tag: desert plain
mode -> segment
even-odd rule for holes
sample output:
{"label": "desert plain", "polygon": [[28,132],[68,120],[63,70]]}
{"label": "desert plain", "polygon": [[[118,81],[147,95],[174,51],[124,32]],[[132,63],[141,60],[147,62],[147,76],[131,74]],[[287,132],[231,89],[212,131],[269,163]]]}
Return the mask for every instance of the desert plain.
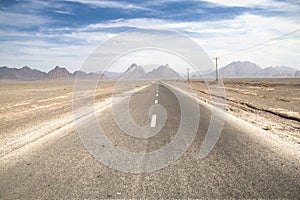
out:
{"label": "desert plain", "polygon": [[[200,142],[199,137],[187,151],[192,154],[191,158],[187,152],[176,163],[154,173],[134,174],[119,172],[103,165],[90,154],[84,146],[77,133],[73,110],[74,102],[74,81],[0,81],[0,158],[2,166],[0,171],[2,177],[0,198],[50,198],[54,196],[60,198],[72,197],[77,198],[95,197],[93,198],[127,197],[146,193],[150,198],[157,189],[152,184],[161,184],[165,186],[159,194],[177,196],[181,194],[168,191],[178,191],[177,184],[174,189],[172,184],[179,180],[184,184],[185,181],[194,186],[190,195],[198,196],[205,195],[211,192],[212,197],[217,194],[209,189],[200,187],[198,180],[204,180],[206,185],[220,189],[219,196],[257,196],[255,192],[244,193],[248,190],[257,189],[261,197],[296,196],[299,183],[298,178],[299,126],[299,102],[300,92],[299,79],[226,79],[223,83],[205,82],[201,80],[192,80],[188,83],[182,80],[164,81],[180,89],[188,88],[200,102],[217,106],[214,100],[223,99],[226,116],[234,116],[230,119],[239,119],[246,121],[235,127],[235,123],[224,123],[224,130],[237,129],[233,132],[224,132],[214,149],[205,160],[197,158]],[[148,107],[143,105],[150,101],[154,103],[153,99],[142,99],[146,92],[150,97],[158,81],[128,81],[119,83],[115,88],[117,80],[107,80],[102,82],[95,88],[82,92],[83,101],[78,104],[85,111],[86,99],[92,98],[95,107],[95,111],[99,111],[99,117],[110,116],[109,109],[101,111],[102,108],[109,107],[111,95],[120,96],[131,93],[136,94],[132,99],[141,103],[141,110],[147,114]],[[113,119],[103,126],[111,135],[113,143],[120,147],[125,147],[131,150],[157,149],[171,140],[174,133],[165,132],[153,141],[146,140],[139,144],[142,139],[130,140],[114,129]],[[211,86],[224,89],[224,97],[207,90]],[[223,162],[219,153],[232,154],[233,161],[227,158]],[[167,123],[169,130],[175,130],[178,123]],[[159,97],[171,95],[169,99],[176,102],[170,92],[165,94],[161,92]],[[217,176],[208,176],[205,172],[210,168]],[[130,105],[136,120],[140,113],[135,113],[134,105]],[[246,141],[239,146],[239,137],[243,137]],[[186,185],[182,189],[182,197],[186,195]],[[236,165],[241,159],[245,166]],[[246,175],[252,181],[252,185],[245,179]],[[200,114],[209,116],[211,112],[205,112]],[[290,179],[285,178],[287,173],[291,173]],[[191,173],[188,180],[184,173]],[[82,118],[90,113],[82,112]],[[156,176],[160,177],[157,182],[153,180]],[[220,145],[224,145],[226,150],[220,149]],[[266,162],[265,157],[270,158],[270,163]],[[187,170],[186,166],[192,166],[192,170]],[[151,120],[144,117],[146,124]],[[260,143],[265,150],[259,149]],[[89,80],[82,83],[89,85]],[[194,176],[201,176],[194,181]],[[175,175],[169,174],[175,170]],[[253,151],[255,156],[248,153]],[[200,119],[200,126],[204,124]],[[271,183],[276,185],[270,188]],[[253,161],[258,156],[258,161]],[[282,174],[277,171],[282,170]]]}
{"label": "desert plain", "polygon": [[[62,81],[0,81],[0,156],[3,156],[19,148],[69,124],[74,120],[72,109],[74,81]],[[191,80],[189,83],[194,93],[200,101],[213,104],[212,98],[225,98],[224,105],[226,112],[250,123],[264,130],[265,134],[271,134],[295,145],[300,146],[300,79],[295,78],[293,79],[224,79],[222,86],[224,87],[225,95],[221,97],[216,96],[208,90],[210,83],[202,80]],[[108,99],[114,93],[121,93],[127,90],[137,88],[148,83],[147,81],[129,81],[121,88],[115,88],[116,81],[113,80],[109,81],[103,81],[98,86],[96,90],[92,90],[91,93],[95,99],[95,104],[100,103]],[[167,81],[175,86],[180,87],[187,85],[187,81]]]}

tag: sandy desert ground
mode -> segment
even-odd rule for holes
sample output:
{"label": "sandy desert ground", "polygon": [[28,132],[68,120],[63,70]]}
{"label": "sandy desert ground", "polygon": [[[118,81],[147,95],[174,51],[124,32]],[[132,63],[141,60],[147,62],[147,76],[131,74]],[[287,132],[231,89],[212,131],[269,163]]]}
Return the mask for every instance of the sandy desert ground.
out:
{"label": "sandy desert ground", "polygon": [[[214,92],[209,92],[210,85],[214,83],[197,80],[190,81],[190,85],[195,95],[201,100],[208,103],[213,103],[211,98],[224,98],[226,103],[225,107],[227,112],[260,128],[265,130],[266,134],[272,134],[281,138],[298,146],[300,145],[300,79],[296,78],[288,79],[280,78],[278,79],[227,79],[223,80],[223,85],[219,83],[219,87],[224,87],[225,95],[224,97],[212,94]],[[172,82],[179,87],[185,87],[186,82]]]}
{"label": "sandy desert ground", "polygon": [[[71,123],[74,119],[72,113],[72,102],[74,81],[50,81],[28,82],[21,82],[1,81],[0,86],[0,156],[4,155],[21,147],[28,143],[36,140],[59,128]],[[272,134],[292,143],[299,146],[300,142],[300,79],[254,79],[240,80],[224,80],[226,100],[226,111],[231,114],[251,123],[252,124],[265,130],[266,134]],[[132,81],[115,91],[114,90],[115,81],[103,81],[96,90],[95,99],[96,104],[103,102],[114,92],[120,93],[124,91],[136,88],[149,83],[150,82],[142,82]],[[194,92],[200,100],[211,103],[212,96],[210,94],[206,83],[198,80],[194,80],[190,83]],[[183,81],[179,82],[171,81],[172,84],[181,87],[187,84]]]}
{"label": "sandy desert ground", "polygon": [[[35,81],[27,82],[5,81],[0,81],[0,88],[0,156],[4,155],[42,137],[58,129],[71,123],[74,119],[72,112],[72,104],[74,81]],[[96,90],[87,91],[92,97],[95,91],[95,105],[103,103],[104,101],[114,93],[119,93],[142,86],[145,82],[132,81],[128,82],[115,90],[114,87],[117,81],[101,81]],[[84,84],[90,84],[87,80]]]}

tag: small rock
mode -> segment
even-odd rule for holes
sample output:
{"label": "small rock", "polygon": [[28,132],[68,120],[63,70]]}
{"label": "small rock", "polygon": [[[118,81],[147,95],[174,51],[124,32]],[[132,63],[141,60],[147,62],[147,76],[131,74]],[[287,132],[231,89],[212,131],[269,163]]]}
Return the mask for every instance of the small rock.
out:
{"label": "small rock", "polygon": [[272,126],[268,125],[266,126],[264,126],[263,129],[266,130],[272,130]]}

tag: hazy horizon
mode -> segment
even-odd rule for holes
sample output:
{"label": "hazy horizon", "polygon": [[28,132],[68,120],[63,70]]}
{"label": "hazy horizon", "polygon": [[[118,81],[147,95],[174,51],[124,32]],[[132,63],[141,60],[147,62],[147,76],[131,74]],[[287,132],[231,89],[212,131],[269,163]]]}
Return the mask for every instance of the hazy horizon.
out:
{"label": "hazy horizon", "polygon": [[[116,73],[124,73],[130,66],[132,64],[135,64],[139,66],[142,66],[146,73],[151,71],[156,68],[162,65],[166,65],[167,64],[176,71],[180,74],[186,74],[186,69],[190,69],[190,73],[195,73],[199,72],[195,70],[190,66],[186,66],[185,70],[183,71],[178,70],[168,63],[156,64],[145,64],[143,65],[136,62],[132,62],[132,63],[128,65],[123,65],[118,69],[110,69],[106,70],[107,72]],[[0,66],[0,67],[4,67],[20,69],[24,67],[28,67],[31,69],[35,69],[47,73],[52,70],[57,66],[61,68],[65,68],[71,73],[73,73],[77,71],[82,71],[88,73],[98,73],[102,71],[85,71],[80,68],[74,70],[70,70],[68,66],[57,65],[49,68],[50,69],[46,70],[41,69],[26,65],[25,65],[21,67],[5,66]],[[266,66],[268,67],[259,66],[263,69],[265,69],[269,67],[289,67],[293,68],[297,70],[300,70],[300,69],[290,66],[280,66],[276,65],[278,66]],[[250,62],[256,64],[255,62],[247,61],[233,61],[224,66],[219,66],[219,68],[221,68],[225,67],[230,64],[234,62]],[[205,69],[200,71],[201,73],[212,72],[216,70],[212,69]]]}

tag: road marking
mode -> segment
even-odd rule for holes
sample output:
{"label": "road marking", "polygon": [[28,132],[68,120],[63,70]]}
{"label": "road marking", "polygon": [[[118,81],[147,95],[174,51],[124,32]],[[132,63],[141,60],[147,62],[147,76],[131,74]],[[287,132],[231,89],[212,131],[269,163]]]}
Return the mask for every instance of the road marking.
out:
{"label": "road marking", "polygon": [[152,128],[156,126],[156,120],[157,116],[158,115],[154,114],[152,116],[151,122],[151,126]]}
{"label": "road marking", "polygon": [[158,102],[158,100],[155,100],[155,104],[159,103]]}
{"label": "road marking", "polygon": [[155,95],[158,96],[158,94]]}
{"label": "road marking", "polygon": [[158,90],[155,91],[158,93]]}

